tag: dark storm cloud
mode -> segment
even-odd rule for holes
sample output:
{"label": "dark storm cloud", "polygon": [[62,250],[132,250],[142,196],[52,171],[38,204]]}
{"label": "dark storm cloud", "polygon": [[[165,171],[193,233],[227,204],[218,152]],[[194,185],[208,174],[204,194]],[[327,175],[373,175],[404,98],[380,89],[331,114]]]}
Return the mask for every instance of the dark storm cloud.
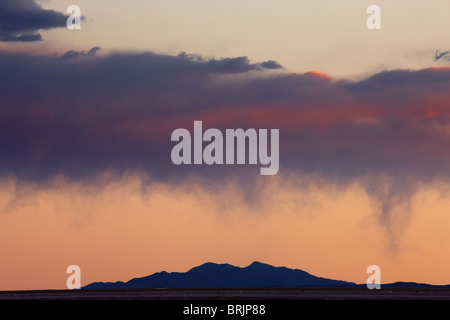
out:
{"label": "dark storm cloud", "polygon": [[[343,81],[335,82],[328,78],[305,74],[271,74],[246,77],[247,73],[258,68],[246,58],[229,58],[218,60],[209,60],[188,55],[170,56],[149,53],[135,54],[112,54],[100,57],[94,55],[98,47],[86,52],[69,51],[56,60],[50,57],[7,53],[0,53],[0,169],[3,174],[11,173],[18,176],[41,179],[60,173],[75,177],[113,168],[124,170],[142,169],[161,176],[169,176],[175,171],[168,158],[172,144],[169,137],[173,130],[182,126],[192,130],[193,120],[203,120],[205,127],[231,128],[238,127],[281,128],[281,171],[313,172],[350,179],[368,172],[396,174],[407,169],[425,177],[450,173],[447,133],[450,71],[429,69],[414,71],[402,70],[383,72],[356,83]],[[192,169],[177,167],[177,173]],[[68,58],[79,56],[88,57],[82,60]]]}
{"label": "dark storm cloud", "polygon": [[[196,112],[210,111],[223,106],[239,106],[235,104],[242,98],[233,94],[241,90],[237,81],[222,85],[209,83],[217,76],[239,74],[258,69],[245,58],[233,58],[217,60],[198,59],[184,55],[176,56],[167,56],[148,53],[138,54],[113,54],[102,57],[93,56],[97,49],[93,48],[87,53],[69,51],[59,58],[0,52],[0,98],[2,102],[0,109],[0,174],[9,174],[26,179],[42,180],[61,173],[74,178],[88,176],[107,169],[128,170],[145,170],[161,177],[170,176],[173,168],[169,160],[171,146],[170,135],[179,120],[181,124],[191,125],[190,118]],[[255,97],[250,100],[264,101],[264,97]],[[88,59],[68,59],[82,55]]]}
{"label": "dark storm cloud", "polygon": [[[334,81],[325,75],[314,72],[303,74],[263,72],[263,64],[251,62],[246,58],[207,59],[185,53],[175,56],[146,53],[117,53],[100,56],[84,52],[83,59],[68,59],[2,52],[0,59],[0,175],[13,176],[20,180],[44,182],[60,174],[73,179],[88,179],[103,171],[117,172],[144,171],[153,179],[171,182],[196,174],[212,185],[228,177],[237,177],[246,190],[253,190],[253,179],[268,179],[259,175],[259,166],[201,166],[173,166],[169,155],[175,143],[170,141],[172,130],[185,127],[192,132],[194,120],[202,120],[204,128],[263,128],[280,130],[280,176],[308,175],[344,186],[357,181],[381,203],[381,220],[386,219],[393,206],[413,193],[419,186],[438,181],[450,182],[450,69],[398,70],[381,72],[361,81]],[[293,183],[308,183],[292,179]]]}
{"label": "dark storm cloud", "polygon": [[67,16],[59,12],[52,10],[45,10],[33,0],[0,0],[0,41],[9,42],[29,42],[42,40],[42,36],[38,31],[61,27],[65,27],[66,25]]}

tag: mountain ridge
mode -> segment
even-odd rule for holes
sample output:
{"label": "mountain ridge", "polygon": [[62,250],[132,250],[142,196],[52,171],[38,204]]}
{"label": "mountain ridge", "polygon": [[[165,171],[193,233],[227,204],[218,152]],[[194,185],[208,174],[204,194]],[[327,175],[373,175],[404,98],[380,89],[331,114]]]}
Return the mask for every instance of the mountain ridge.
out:
{"label": "mountain ridge", "polygon": [[[165,289],[219,288],[313,288],[311,287],[324,288],[356,287],[366,286],[366,284],[358,284],[351,282],[320,277],[311,274],[301,269],[292,269],[285,267],[277,267],[257,261],[255,261],[246,267],[239,267],[226,263],[221,264],[210,262],[194,267],[185,272],[169,272],[165,271],[157,272],[147,276],[132,279],[126,282],[121,281],[113,282],[94,282],[83,287],[83,289],[92,290],[104,290],[145,289],[167,288]],[[382,287],[389,288],[428,288],[437,287],[450,288],[450,285],[434,285],[422,283],[408,282],[396,282],[388,284],[382,284]]]}

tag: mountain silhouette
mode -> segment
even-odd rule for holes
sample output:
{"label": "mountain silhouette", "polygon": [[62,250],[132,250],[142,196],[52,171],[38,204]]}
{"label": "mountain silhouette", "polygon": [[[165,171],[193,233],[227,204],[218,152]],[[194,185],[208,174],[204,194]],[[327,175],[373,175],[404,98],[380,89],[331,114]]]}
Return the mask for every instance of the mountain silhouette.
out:
{"label": "mountain silhouette", "polygon": [[259,262],[254,262],[250,265],[244,268],[237,267],[229,264],[218,264],[209,262],[182,273],[174,272],[170,273],[163,271],[145,277],[135,278],[127,282],[94,282],[82,288],[85,289],[140,289],[163,288],[179,289],[184,288],[260,288],[293,287],[348,287],[357,286],[355,283],[323,278],[312,275],[302,270],[283,267],[276,267]]}
{"label": "mountain silhouette", "polygon": [[[152,289],[158,288],[177,289],[191,289],[232,288],[335,288],[366,287],[366,284],[356,284],[351,282],[329,279],[315,276],[299,269],[291,269],[284,267],[276,267],[259,262],[255,262],[244,268],[237,267],[229,264],[218,264],[209,262],[202,265],[195,267],[184,273],[175,272],[169,273],[165,271],[160,272],[144,277],[131,279],[129,282],[94,282],[82,288],[85,289],[95,290]],[[386,289],[390,288],[417,289],[442,288],[450,289],[450,285],[433,285],[424,283],[406,282],[397,282],[380,285]]]}

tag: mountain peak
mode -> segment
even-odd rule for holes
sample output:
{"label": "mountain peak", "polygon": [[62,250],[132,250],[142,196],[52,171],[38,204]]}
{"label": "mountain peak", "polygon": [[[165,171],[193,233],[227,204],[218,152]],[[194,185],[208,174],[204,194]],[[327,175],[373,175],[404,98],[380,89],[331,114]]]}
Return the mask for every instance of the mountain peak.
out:
{"label": "mountain peak", "polygon": [[268,264],[262,263],[258,261],[254,261],[254,262],[250,264],[250,265],[246,267],[249,268],[254,268],[252,269],[256,268],[260,269],[261,268],[275,268],[275,267]]}
{"label": "mountain peak", "polygon": [[229,264],[223,263],[225,264],[220,264],[211,262],[207,262],[199,266],[193,268],[188,271],[189,272],[200,272],[216,270],[221,270],[233,268],[238,268]]}

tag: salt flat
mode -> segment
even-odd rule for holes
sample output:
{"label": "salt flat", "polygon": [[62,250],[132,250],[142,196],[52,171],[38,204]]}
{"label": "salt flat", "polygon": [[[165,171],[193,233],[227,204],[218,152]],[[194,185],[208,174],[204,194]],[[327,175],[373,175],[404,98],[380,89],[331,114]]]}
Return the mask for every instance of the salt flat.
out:
{"label": "salt flat", "polygon": [[297,288],[225,289],[159,289],[137,290],[52,290],[30,291],[4,291],[0,292],[0,300],[213,300],[334,300],[450,300],[450,289],[444,288],[408,289],[394,288],[375,290],[370,290],[362,287],[360,288]]}

